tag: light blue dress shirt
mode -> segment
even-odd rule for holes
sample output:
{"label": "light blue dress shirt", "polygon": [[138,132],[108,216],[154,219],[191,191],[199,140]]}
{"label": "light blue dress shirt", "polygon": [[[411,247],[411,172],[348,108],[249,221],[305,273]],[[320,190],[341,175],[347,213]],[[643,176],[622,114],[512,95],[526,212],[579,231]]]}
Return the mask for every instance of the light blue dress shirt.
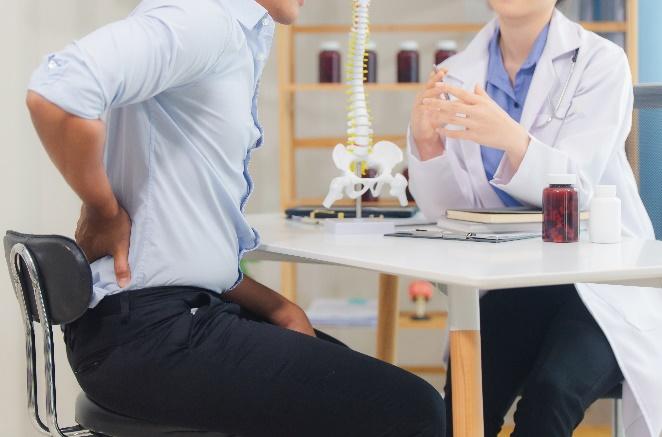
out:
{"label": "light blue dress shirt", "polygon": [[[518,123],[521,119],[523,109],[537,64],[542,54],[546,44],[549,28],[548,24],[537,38],[527,58],[516,75],[514,86],[511,82],[504,65],[499,43],[500,32],[498,27],[489,44],[489,59],[487,76],[486,91],[491,98]],[[481,154],[487,180],[492,180],[505,153],[501,150],[481,145]],[[493,186],[493,188],[505,206],[521,206],[521,203],[502,190]]]}
{"label": "light blue dress shirt", "polygon": [[[221,293],[237,285],[242,278],[238,263],[244,253],[259,246],[259,236],[247,223],[243,211],[253,185],[247,170],[251,152],[263,143],[263,134],[258,118],[256,102],[259,80],[272,44],[275,24],[265,9],[254,0],[145,0],[125,19],[108,25],[48,56],[33,74],[29,88],[70,113],[88,119],[105,119],[107,123],[105,165],[114,192],[132,220],[129,261],[132,273],[129,289],[173,285],[198,286]],[[122,291],[116,282],[112,257],[105,257],[93,263],[94,306],[105,296]]]}

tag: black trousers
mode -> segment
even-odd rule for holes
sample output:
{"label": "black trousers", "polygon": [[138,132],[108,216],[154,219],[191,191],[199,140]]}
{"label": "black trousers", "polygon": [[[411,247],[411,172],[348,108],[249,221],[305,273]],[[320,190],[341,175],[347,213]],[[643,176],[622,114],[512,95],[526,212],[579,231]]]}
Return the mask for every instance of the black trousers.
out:
{"label": "black trousers", "polygon": [[201,289],[170,287],[127,292],[107,298],[77,321],[64,328],[69,360],[79,383],[88,396],[103,407],[125,415],[158,423],[176,425],[201,430],[226,432],[242,436],[332,437],[347,436],[405,436],[438,437],[444,435],[445,412],[443,399],[436,389],[420,378],[397,367],[352,350],[336,340],[320,332],[316,338],[274,326],[241,309],[238,305],[224,301],[217,295]]}
{"label": "black trousers", "polygon": [[[573,431],[581,421],[587,408],[623,381],[623,376],[607,339],[581,300],[573,284],[555,287],[539,287],[531,289],[492,291],[481,299],[482,368],[485,428],[485,437],[495,437],[502,428],[505,416],[517,397],[521,395],[515,414],[515,428],[512,437],[571,437]],[[449,377],[446,389],[447,416],[450,421],[452,388]],[[448,436],[452,436],[452,423],[449,421]]]}

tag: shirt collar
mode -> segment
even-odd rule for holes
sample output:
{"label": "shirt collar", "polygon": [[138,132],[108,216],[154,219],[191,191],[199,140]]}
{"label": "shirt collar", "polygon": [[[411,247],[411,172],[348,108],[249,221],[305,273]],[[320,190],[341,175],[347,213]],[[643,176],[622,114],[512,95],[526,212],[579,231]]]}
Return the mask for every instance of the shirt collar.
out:
{"label": "shirt collar", "polygon": [[[499,45],[500,29],[497,25],[488,47],[489,58],[487,80],[495,86],[506,92],[511,92],[512,86],[504,65],[501,50]],[[546,44],[549,31],[549,24],[547,24],[537,37],[527,58],[520,68],[518,75],[521,71],[534,68],[542,55]]]}
{"label": "shirt collar", "polygon": [[226,7],[233,17],[237,20],[247,29],[253,29],[261,19],[268,15],[268,11],[255,0],[220,0],[222,4]]}

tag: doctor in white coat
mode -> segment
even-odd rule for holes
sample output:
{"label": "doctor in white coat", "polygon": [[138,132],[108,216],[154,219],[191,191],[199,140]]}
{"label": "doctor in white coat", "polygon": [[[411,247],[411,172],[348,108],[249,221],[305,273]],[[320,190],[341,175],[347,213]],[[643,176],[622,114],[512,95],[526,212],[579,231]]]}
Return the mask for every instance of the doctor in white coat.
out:
{"label": "doctor in white coat", "polygon": [[[497,15],[462,52],[442,63],[440,71],[431,75],[426,89],[418,95],[412,114],[409,136],[411,190],[425,216],[435,220],[449,208],[488,208],[519,204],[539,207],[549,173],[576,173],[581,208],[586,208],[597,184],[615,184],[623,207],[623,236],[654,239],[652,225],[644,208],[623,146],[630,130],[633,103],[632,80],[624,50],[566,18],[556,7],[556,0],[488,0]],[[519,394],[523,396],[517,407],[515,436],[570,436],[588,406],[616,384],[624,380],[624,418],[627,437],[659,437],[662,431],[662,289],[586,284],[570,284],[566,286],[489,292],[481,301],[485,425],[487,437],[495,435],[503,424],[503,416]]]}

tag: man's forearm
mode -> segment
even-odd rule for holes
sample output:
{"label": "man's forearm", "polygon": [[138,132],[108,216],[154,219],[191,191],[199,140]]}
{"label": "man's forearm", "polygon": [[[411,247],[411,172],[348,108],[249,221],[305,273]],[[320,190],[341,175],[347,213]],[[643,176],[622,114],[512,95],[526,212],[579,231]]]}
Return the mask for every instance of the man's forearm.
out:
{"label": "man's forearm", "polygon": [[101,120],[89,120],[80,118],[68,113],[36,93],[29,91],[26,102],[35,128],[45,149],[53,162],[68,183],[86,205],[103,214],[111,216],[116,212],[118,206],[103,165],[103,153],[105,138],[105,126]]}
{"label": "man's forearm", "polygon": [[242,307],[274,323],[283,322],[280,318],[281,314],[289,314],[291,310],[292,302],[273,290],[245,276],[241,283],[231,291],[224,294],[228,300],[238,304]]}

